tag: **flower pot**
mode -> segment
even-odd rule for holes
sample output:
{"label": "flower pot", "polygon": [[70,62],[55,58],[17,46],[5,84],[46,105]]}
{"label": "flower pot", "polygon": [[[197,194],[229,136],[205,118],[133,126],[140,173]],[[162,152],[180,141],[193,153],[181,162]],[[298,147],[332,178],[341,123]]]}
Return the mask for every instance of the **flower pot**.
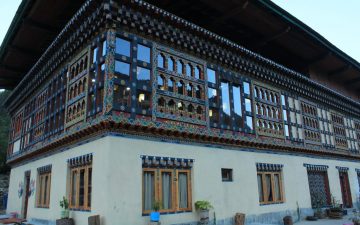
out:
{"label": "flower pot", "polygon": [[160,213],[158,212],[151,212],[150,215],[150,221],[153,222],[159,222],[160,220]]}
{"label": "flower pot", "polygon": [[65,218],[57,220],[56,221],[56,225],[74,225],[74,220],[70,218]]}
{"label": "flower pot", "polygon": [[343,217],[343,213],[342,210],[331,210],[330,208],[329,214],[329,218],[334,219],[340,219]]}
{"label": "flower pot", "polygon": [[69,218],[69,209],[65,209],[61,211],[61,219],[68,218]]}
{"label": "flower pot", "polygon": [[200,221],[207,221],[209,218],[209,210],[201,210],[199,211]]}

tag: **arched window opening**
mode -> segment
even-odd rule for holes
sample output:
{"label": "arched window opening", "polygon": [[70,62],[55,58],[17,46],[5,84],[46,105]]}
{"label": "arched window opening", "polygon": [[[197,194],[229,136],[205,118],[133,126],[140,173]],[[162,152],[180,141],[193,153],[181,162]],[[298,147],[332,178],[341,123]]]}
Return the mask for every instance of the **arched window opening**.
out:
{"label": "arched window opening", "polygon": [[183,74],[183,62],[180,60],[178,60],[177,63],[177,73],[179,74]]}
{"label": "arched window opening", "polygon": [[173,71],[175,70],[174,65],[174,59],[171,57],[169,57],[168,60],[168,65],[167,66],[168,70]]}
{"label": "arched window opening", "polygon": [[178,94],[184,95],[184,86],[185,86],[183,81],[179,81],[177,85],[178,90]]}
{"label": "arched window opening", "polygon": [[157,66],[160,68],[165,68],[165,64],[164,66],[165,61],[164,58],[165,58],[163,54],[159,54],[157,58]]}

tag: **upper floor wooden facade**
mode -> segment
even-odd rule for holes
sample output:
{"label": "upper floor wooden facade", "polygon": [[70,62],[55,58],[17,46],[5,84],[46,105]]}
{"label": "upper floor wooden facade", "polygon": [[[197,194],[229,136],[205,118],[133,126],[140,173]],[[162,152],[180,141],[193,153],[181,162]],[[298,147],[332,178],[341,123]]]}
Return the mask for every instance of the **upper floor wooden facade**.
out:
{"label": "upper floor wooden facade", "polygon": [[115,2],[88,1],[70,22],[48,50],[20,84],[8,100],[7,105],[12,117],[8,154],[8,163],[15,163],[32,156],[52,150],[97,133],[110,131],[174,138],[198,143],[230,145],[234,147],[247,147],[352,158],[360,158],[360,104],[315,82],[308,77],[292,71],[205,30],[144,2]]}

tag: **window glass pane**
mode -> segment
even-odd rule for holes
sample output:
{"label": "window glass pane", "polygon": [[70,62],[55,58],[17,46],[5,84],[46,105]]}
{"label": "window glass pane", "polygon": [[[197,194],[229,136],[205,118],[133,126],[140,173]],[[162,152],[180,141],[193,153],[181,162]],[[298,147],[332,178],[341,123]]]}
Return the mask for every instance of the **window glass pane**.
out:
{"label": "window glass pane", "polygon": [[45,182],[44,187],[44,195],[43,200],[44,198],[43,202],[44,206],[47,202],[47,196],[48,192],[47,194],[48,188],[49,176],[45,176],[45,179],[44,184]]}
{"label": "window glass pane", "polygon": [[115,84],[114,87],[114,102],[121,105],[126,106],[128,105],[130,92],[130,88],[125,86]]}
{"label": "window glass pane", "polygon": [[178,74],[182,74],[183,72],[183,63],[181,61],[177,61],[177,72]]}
{"label": "window glass pane", "polygon": [[139,67],[137,67],[137,77],[138,81],[150,81],[150,70],[145,68]]}
{"label": "window glass pane", "polygon": [[286,125],[284,126],[285,130],[285,133],[286,137],[289,137],[289,129],[288,125]]}
{"label": "window glass pane", "polygon": [[214,70],[207,68],[207,72],[208,82],[215,83],[216,83],[216,75],[215,70]]}
{"label": "window glass pane", "polygon": [[164,56],[161,54],[159,54],[157,58],[157,66],[160,68],[164,68]]}
{"label": "window glass pane", "polygon": [[165,90],[164,83],[164,77],[162,76],[158,76],[157,81],[158,85],[158,89],[163,90]]}
{"label": "window glass pane", "polygon": [[120,61],[115,61],[115,72],[116,72],[120,73],[124,75],[128,75],[129,77],[130,69],[130,64]]}
{"label": "window glass pane", "polygon": [[168,63],[167,67],[169,71],[174,71],[174,61],[172,57],[169,57],[168,59]]}
{"label": "window glass pane", "polygon": [[286,103],[285,102],[285,96],[283,95],[281,95],[281,102],[284,107]]}
{"label": "window glass pane", "polygon": [[179,182],[178,180],[179,185],[178,189],[179,191],[178,195],[179,203],[179,208],[187,208],[188,206],[188,192],[187,175],[188,177],[187,173],[179,173],[179,178],[178,176]]}
{"label": "window glass pane", "polygon": [[210,122],[214,123],[218,123],[219,121],[219,111],[217,109],[211,108],[209,110],[209,114]]}
{"label": "window glass pane", "polygon": [[75,207],[76,205],[76,194],[77,178],[77,172],[76,170],[72,172],[72,183],[71,198],[71,206]]}
{"label": "window glass pane", "polygon": [[244,84],[244,93],[250,95],[250,84],[247,82],[242,83]]}
{"label": "window glass pane", "polygon": [[155,184],[154,173],[152,172],[144,172],[143,183],[143,194],[144,192],[143,206],[144,210],[152,210],[154,202],[155,202]]}
{"label": "window glass pane", "polygon": [[188,76],[192,76],[191,67],[189,64],[186,64],[186,75]]}
{"label": "window glass pane", "polygon": [[174,90],[174,83],[175,81],[174,80],[170,78],[169,80],[168,78],[168,91],[173,92]]}
{"label": "window glass pane", "polygon": [[258,185],[259,201],[259,202],[263,202],[264,200],[263,188],[262,175],[260,174],[257,175]]}
{"label": "window glass pane", "polygon": [[146,110],[150,109],[151,105],[150,104],[150,100],[151,96],[150,92],[142,91],[143,90],[138,90],[138,95],[137,100],[138,98],[138,104],[139,108],[143,109],[141,110]]}
{"label": "window glass pane", "polygon": [[41,205],[43,201],[42,202],[43,197],[42,199],[43,193],[43,183],[44,177],[42,176],[40,176],[39,186],[40,186],[38,190],[39,190],[39,196],[38,203]]}
{"label": "window glass pane", "polygon": [[230,105],[229,88],[229,84],[224,82],[221,83],[222,103],[223,119],[223,123],[227,125],[229,125],[231,124],[230,111]]}
{"label": "window glass pane", "polygon": [[172,179],[171,172],[163,172],[162,175],[161,179],[162,181],[162,209],[171,209],[172,207]]}
{"label": "window glass pane", "polygon": [[79,206],[84,206],[84,199],[85,183],[85,169],[81,169],[80,172],[80,176],[79,193]]}
{"label": "window glass pane", "polygon": [[281,186],[280,182],[280,178],[279,174],[275,174],[274,177],[274,181],[275,195],[275,199],[276,201],[280,201],[281,199],[280,184]]}
{"label": "window glass pane", "polygon": [[267,201],[273,201],[272,187],[271,176],[270,174],[266,174],[265,176],[265,180],[266,184],[265,182],[267,193]]}
{"label": "window glass pane", "polygon": [[250,99],[246,98],[245,101],[245,110],[248,112],[252,112],[251,101]]}
{"label": "window glass pane", "polygon": [[234,106],[234,110],[235,114],[240,116],[242,115],[241,98],[241,94],[240,87],[233,86],[233,96]]}
{"label": "window glass pane", "polygon": [[200,79],[200,69],[197,67],[195,67],[194,70],[194,74],[196,79]]}
{"label": "window glass pane", "polygon": [[93,55],[93,60],[92,60],[94,64],[97,60],[98,48],[94,48],[93,50],[92,57]]}
{"label": "window glass pane", "polygon": [[102,44],[102,56],[105,56],[107,52],[107,42],[105,39]]}
{"label": "window glass pane", "polygon": [[246,117],[246,122],[247,128],[252,130],[253,128],[253,118],[249,116]]}
{"label": "window glass pane", "polygon": [[287,112],[284,108],[283,113],[283,117],[284,121],[287,121]]}
{"label": "window glass pane", "polygon": [[209,102],[214,103],[218,102],[217,101],[217,90],[212,88],[208,88],[208,94]]}
{"label": "window glass pane", "polygon": [[88,207],[91,207],[91,202],[92,186],[92,168],[89,168],[88,171],[88,197],[87,195],[88,199]]}
{"label": "window glass pane", "polygon": [[138,60],[140,60],[144,62],[150,63],[150,48],[146,46],[138,44],[138,51],[137,56]]}
{"label": "window glass pane", "polygon": [[118,54],[123,55],[129,57],[130,57],[130,42],[126,40],[120,38],[116,38],[116,46],[115,53]]}

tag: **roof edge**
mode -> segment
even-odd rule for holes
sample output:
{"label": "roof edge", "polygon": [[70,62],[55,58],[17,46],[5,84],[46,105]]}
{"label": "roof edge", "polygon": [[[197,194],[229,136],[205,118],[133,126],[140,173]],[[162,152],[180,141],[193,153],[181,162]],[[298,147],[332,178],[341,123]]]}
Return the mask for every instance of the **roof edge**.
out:
{"label": "roof edge", "polygon": [[17,10],[11,23],[5,36],[0,47],[0,61],[3,59],[6,49],[8,46],[9,42],[13,37],[16,33],[15,33],[18,28],[19,24],[21,23],[26,12],[29,8],[34,2],[34,0],[22,0]]}
{"label": "roof edge", "polygon": [[351,64],[355,67],[360,71],[360,62],[359,62],[355,59],[343,51],[335,45],[333,44],[323,36],[319,33],[291,14],[270,0],[258,0],[258,2],[287,21],[298,28],[302,31],[309,35],[316,40],[326,47],[328,49],[332,51],[338,56],[343,59],[347,62]]}

